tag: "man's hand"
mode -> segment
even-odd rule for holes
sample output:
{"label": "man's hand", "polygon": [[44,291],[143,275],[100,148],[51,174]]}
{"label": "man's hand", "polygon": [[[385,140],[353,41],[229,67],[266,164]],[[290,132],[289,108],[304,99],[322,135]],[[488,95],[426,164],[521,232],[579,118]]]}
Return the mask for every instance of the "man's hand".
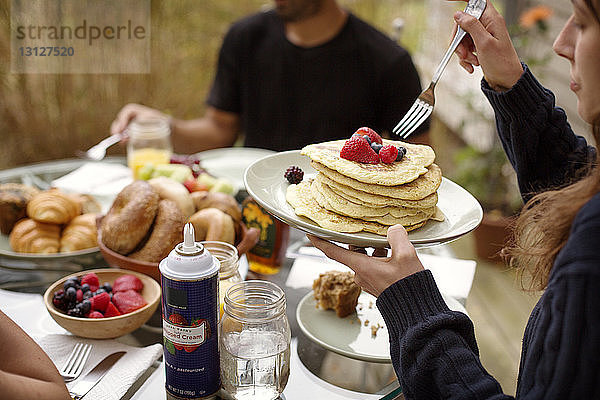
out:
{"label": "man's hand", "polygon": [[503,17],[488,0],[485,10],[479,20],[461,11],[455,13],[454,18],[457,24],[468,33],[456,50],[461,66],[471,74],[474,70],[474,66],[481,66],[485,79],[494,90],[503,91],[510,89],[518,80],[523,73],[523,69],[516,51],[513,46]]}
{"label": "man's hand", "polygon": [[391,257],[373,257],[348,249],[343,248],[334,244],[311,235],[307,235],[310,241],[330,258],[346,265],[355,271],[355,280],[363,289],[377,297],[388,287],[397,281],[424,269],[413,246],[409,240],[406,230],[400,225],[394,225],[388,229],[387,236],[392,250]]}
{"label": "man's hand", "polygon": [[112,123],[110,129],[111,134],[115,134],[122,133],[133,119],[138,118],[144,119],[147,118],[169,118],[167,115],[155,109],[138,104],[131,103],[124,106],[118,113],[115,119]]}

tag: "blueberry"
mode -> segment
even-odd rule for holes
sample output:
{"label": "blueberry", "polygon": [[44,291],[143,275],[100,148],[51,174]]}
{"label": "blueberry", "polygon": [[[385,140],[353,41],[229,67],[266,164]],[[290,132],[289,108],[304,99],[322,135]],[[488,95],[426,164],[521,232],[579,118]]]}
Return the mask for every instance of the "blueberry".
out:
{"label": "blueberry", "polygon": [[85,293],[90,290],[90,287],[88,283],[84,283],[86,284],[81,285],[81,289],[83,293]]}
{"label": "blueberry", "polygon": [[379,152],[383,146],[383,145],[376,142],[372,142],[374,143],[371,143],[371,147],[376,153],[380,153]]}
{"label": "blueberry", "polygon": [[405,147],[399,146],[398,149],[398,153],[396,158],[395,161],[399,161],[403,158],[407,151]]}
{"label": "blueberry", "polygon": [[363,139],[364,137],[366,141],[367,139],[367,141],[370,145],[371,143],[372,142],[370,137],[367,135],[363,135]]}
{"label": "blueberry", "polygon": [[89,290],[88,291],[83,293],[83,300],[88,299],[94,296],[94,293]]}
{"label": "blueberry", "polygon": [[69,288],[72,287],[76,289],[77,289],[78,284],[76,280],[73,278],[71,278],[64,282],[63,287],[65,291]]}
{"label": "blueberry", "polygon": [[84,300],[78,305],[81,309],[81,310],[84,315],[90,312],[91,308],[91,303],[88,299]]}
{"label": "blueberry", "polygon": [[105,292],[107,291],[103,288],[99,288],[94,294],[95,295],[97,295],[101,293]]}
{"label": "blueberry", "polygon": [[112,287],[110,283],[106,282],[100,287],[102,288],[107,292],[109,293],[112,292]]}
{"label": "blueberry", "polygon": [[77,296],[77,289],[74,288],[76,287],[69,287],[65,292],[65,300],[69,302],[75,301]]}

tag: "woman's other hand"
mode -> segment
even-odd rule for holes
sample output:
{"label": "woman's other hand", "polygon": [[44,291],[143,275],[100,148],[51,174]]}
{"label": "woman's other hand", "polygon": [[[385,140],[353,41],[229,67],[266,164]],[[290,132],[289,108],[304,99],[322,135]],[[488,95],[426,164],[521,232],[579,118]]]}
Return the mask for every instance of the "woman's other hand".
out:
{"label": "woman's other hand", "polygon": [[400,225],[394,225],[388,229],[387,236],[392,250],[391,257],[371,257],[367,255],[343,248],[334,244],[311,235],[307,235],[312,244],[322,251],[330,258],[346,265],[355,271],[355,280],[363,289],[377,297],[388,287],[397,281],[424,269],[413,246],[409,240],[406,230]]}
{"label": "woman's other hand", "polygon": [[474,70],[474,66],[481,66],[485,79],[492,88],[497,91],[504,91],[510,89],[519,79],[523,72],[523,69],[516,51],[511,40],[503,17],[488,0],[485,10],[479,20],[461,11],[455,12],[454,17],[457,24],[468,33],[456,50],[461,66],[471,74]]}

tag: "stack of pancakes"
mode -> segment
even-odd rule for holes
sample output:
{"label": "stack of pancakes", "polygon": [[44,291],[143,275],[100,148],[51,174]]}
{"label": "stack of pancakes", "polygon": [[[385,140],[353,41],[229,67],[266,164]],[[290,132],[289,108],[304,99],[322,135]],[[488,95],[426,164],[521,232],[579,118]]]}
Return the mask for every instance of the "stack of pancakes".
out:
{"label": "stack of pancakes", "polygon": [[405,147],[407,151],[405,156],[399,161],[391,163],[366,164],[347,160],[340,157],[340,152],[346,140],[340,140],[305,146],[300,153],[311,158],[311,164],[317,172],[316,177],[288,187],[285,198],[294,208],[297,215],[305,216],[324,228],[339,232],[353,233],[364,231],[385,236],[390,225],[402,224],[407,231],[416,229],[422,226],[430,219],[442,220],[443,216],[436,206],[438,199],[437,190],[441,184],[442,176],[440,168],[434,164],[435,154],[431,146],[417,145],[396,141],[384,140],[384,145],[389,144]]}

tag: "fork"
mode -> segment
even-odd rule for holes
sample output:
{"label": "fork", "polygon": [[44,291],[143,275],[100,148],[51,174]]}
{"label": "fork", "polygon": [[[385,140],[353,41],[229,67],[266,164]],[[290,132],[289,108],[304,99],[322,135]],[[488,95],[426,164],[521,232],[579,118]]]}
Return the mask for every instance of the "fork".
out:
{"label": "fork", "polygon": [[60,371],[59,371],[65,382],[69,382],[77,379],[83,370],[85,364],[91,352],[92,346],[91,344],[77,343],[73,349],[67,360]]}
{"label": "fork", "polygon": [[106,138],[86,151],[77,153],[80,157],[95,161],[100,161],[105,157],[107,148],[119,142],[125,138],[126,134],[122,133],[118,134],[112,135]]}
{"label": "fork", "polygon": [[[440,63],[436,69],[429,87],[420,94],[415,102],[399,123],[393,128],[393,133],[405,139],[419,127],[432,113],[435,102],[434,89],[450,59],[455,50],[466,34],[466,32],[458,25],[456,33],[450,45]],[[464,12],[478,19],[480,18],[486,6],[486,0],[469,0]]]}

